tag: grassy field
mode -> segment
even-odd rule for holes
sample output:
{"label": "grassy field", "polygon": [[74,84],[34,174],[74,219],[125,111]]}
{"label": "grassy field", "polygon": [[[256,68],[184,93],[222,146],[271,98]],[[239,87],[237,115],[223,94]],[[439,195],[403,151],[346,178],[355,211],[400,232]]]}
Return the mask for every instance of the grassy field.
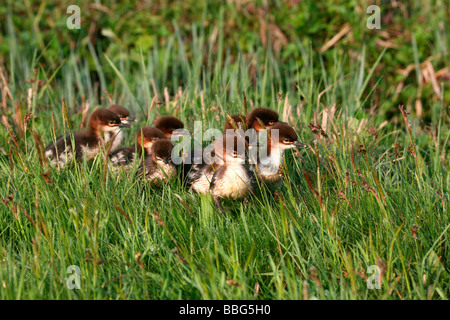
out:
{"label": "grassy field", "polygon": [[[265,2],[232,1],[207,7],[206,2],[156,1],[153,7],[144,1],[132,9],[115,1],[91,4],[90,10],[84,10],[89,1],[79,1],[82,11],[82,30],[67,30],[65,6],[56,1],[27,1],[22,5],[8,1],[0,6],[0,214],[0,299],[450,299],[450,221],[449,217],[450,125],[448,1],[411,1],[411,7],[395,8],[383,1],[382,30],[370,30],[365,27],[367,1],[324,1],[323,16],[315,12],[322,7],[313,1],[276,1],[269,5]],[[194,120],[202,120],[204,129],[222,128],[227,113],[244,113],[244,92],[249,110],[261,105],[278,111],[281,119],[293,125],[307,149],[287,153],[282,186],[258,190],[244,201],[225,201],[226,213],[216,210],[211,196],[200,196],[184,188],[178,180],[161,188],[153,188],[129,175],[110,171],[102,153],[92,163],[80,163],[59,173],[42,161],[38,151],[63,133],[80,128],[93,108],[118,103],[130,109],[138,121],[126,134],[125,145],[131,145],[139,127],[150,124],[157,115],[175,114],[192,130]],[[381,289],[367,288],[367,268],[376,264],[381,270]],[[71,264],[80,267],[81,289],[70,290],[66,284]],[[344,29],[343,36],[333,41],[333,37]]]}

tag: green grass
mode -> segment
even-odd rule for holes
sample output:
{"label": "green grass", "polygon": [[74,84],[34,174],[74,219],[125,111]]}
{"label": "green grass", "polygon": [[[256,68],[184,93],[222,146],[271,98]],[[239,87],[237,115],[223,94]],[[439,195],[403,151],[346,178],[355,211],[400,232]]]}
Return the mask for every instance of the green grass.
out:
{"label": "green grass", "polygon": [[[13,17],[9,15],[8,35],[9,54],[2,56],[0,84],[0,121],[8,126],[0,126],[0,220],[0,299],[381,299],[450,299],[449,210],[449,108],[444,99],[448,90],[448,82],[442,82],[443,98],[421,101],[425,110],[429,110],[429,122],[410,114],[405,123],[397,103],[379,89],[386,86],[381,69],[396,52],[392,49],[378,51],[371,64],[364,61],[370,52],[363,46],[353,48],[353,54],[342,53],[338,47],[329,49],[328,59],[300,41],[291,43],[302,56],[283,59],[257,40],[234,52],[227,44],[222,12],[215,21],[216,31],[194,23],[187,34],[174,24],[174,32],[150,48],[112,53],[92,43],[86,53],[57,42],[27,45],[14,36]],[[301,141],[311,146],[298,154],[286,153],[285,177],[280,187],[259,188],[244,201],[225,201],[226,213],[218,212],[210,196],[200,196],[182,187],[178,180],[161,188],[153,188],[129,175],[105,171],[103,154],[91,163],[80,163],[61,172],[47,168],[40,162],[33,132],[47,145],[57,136],[80,127],[84,109],[110,105],[110,99],[132,110],[138,121],[127,133],[126,145],[130,145],[138,129],[149,124],[158,115],[175,114],[192,130],[194,120],[203,120],[203,128],[222,128],[226,115],[244,111],[244,91],[249,110],[254,106],[266,106],[278,111],[282,119],[295,127]],[[367,289],[365,272],[370,265],[379,265],[383,273],[381,290]],[[67,269],[72,264],[81,269],[81,290],[70,290],[66,285]],[[314,134],[307,126],[311,123],[322,126],[328,138]],[[47,62],[54,46],[58,47],[52,65]],[[24,128],[24,118],[29,112],[32,116]]]}

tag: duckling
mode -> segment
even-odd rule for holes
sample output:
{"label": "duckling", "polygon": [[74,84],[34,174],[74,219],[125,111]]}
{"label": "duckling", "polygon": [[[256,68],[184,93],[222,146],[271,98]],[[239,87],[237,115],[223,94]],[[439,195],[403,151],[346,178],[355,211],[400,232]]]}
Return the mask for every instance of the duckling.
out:
{"label": "duckling", "polygon": [[166,139],[164,133],[160,130],[156,128],[150,127],[142,127],[138,132],[136,136],[136,145],[119,149],[114,152],[110,154],[110,158],[111,162],[115,165],[120,166],[128,165],[132,163],[137,159],[139,159],[143,151],[143,156],[146,157],[151,153],[151,149],[155,141],[159,139]]}
{"label": "duckling", "polygon": [[121,128],[131,126],[128,124],[122,123],[118,115],[110,110],[102,109],[97,109],[90,116],[88,129],[69,133],[64,136],[58,137],[55,142],[50,144],[45,150],[45,155],[53,165],[60,169],[71,163],[75,157],[78,161],[85,157],[88,161],[93,159],[100,152],[101,148],[105,143],[104,137],[107,133],[113,135],[120,131]]}
{"label": "duckling", "polygon": [[256,181],[253,173],[246,163],[246,154],[248,145],[245,138],[235,133],[230,132],[215,140],[212,145],[213,151],[210,157],[203,157],[201,164],[193,164],[186,177],[186,185],[198,193],[205,194],[211,193],[214,199],[216,206],[223,211],[223,208],[220,203],[219,198],[239,199],[248,194],[253,187]]}
{"label": "duckling", "polygon": [[[130,122],[134,122],[137,120],[134,118],[130,117],[130,115],[129,111],[125,108],[119,105],[113,104],[106,109],[109,110],[115,113],[119,116],[122,123],[129,124]],[[115,137],[112,145],[110,151],[112,152],[118,149],[122,142],[124,137],[123,136],[123,131],[118,132],[114,134],[110,133],[105,133],[105,142],[109,141],[110,140],[114,137]]]}
{"label": "duckling", "polygon": [[298,137],[296,133],[292,127],[285,123],[277,123],[268,129],[267,141],[267,145],[262,148],[265,148],[259,151],[256,167],[253,163],[252,170],[258,174],[264,182],[272,183],[277,181],[281,178],[280,167],[282,166],[284,151],[298,146],[301,147],[307,147],[302,142],[297,141]]}
{"label": "duckling", "polygon": [[154,126],[159,129],[165,134],[166,138],[171,139],[173,133],[181,132],[184,127],[184,125],[182,121],[177,118],[173,116],[164,116],[157,118],[154,122]]}
{"label": "duckling", "polygon": [[219,198],[239,199],[245,197],[248,193],[252,191],[255,182],[255,178],[247,163],[247,159],[248,145],[244,137],[237,134],[224,134],[222,140],[222,150],[215,148],[216,154],[221,153],[221,157],[223,160],[223,164],[219,166],[213,175],[210,186],[210,191],[219,207],[221,207],[218,202]]}
{"label": "duckling", "polygon": [[143,164],[139,168],[139,172],[144,175],[151,185],[160,186],[162,182],[166,183],[171,180],[177,176],[177,170],[176,166],[172,163],[171,159],[173,147],[174,147],[171,141],[167,139],[159,139],[154,142],[152,146],[150,155],[146,157]]}

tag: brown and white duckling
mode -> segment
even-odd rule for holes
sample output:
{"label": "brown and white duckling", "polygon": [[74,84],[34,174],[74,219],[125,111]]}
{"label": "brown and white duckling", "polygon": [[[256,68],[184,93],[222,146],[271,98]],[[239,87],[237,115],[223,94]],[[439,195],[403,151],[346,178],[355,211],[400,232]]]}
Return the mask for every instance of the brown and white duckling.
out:
{"label": "brown and white duckling", "polygon": [[204,194],[211,193],[217,206],[223,210],[219,200],[221,198],[239,199],[245,196],[253,187],[255,180],[254,175],[246,163],[246,154],[248,145],[244,138],[234,133],[229,132],[213,142],[214,148],[212,158],[203,159],[202,164],[194,164],[188,173],[186,178],[187,186],[199,193]]}
{"label": "brown and white duckling", "polygon": [[[278,113],[268,108],[255,108],[251,113],[247,115],[246,122],[246,129],[253,129],[258,132],[265,128],[269,128],[279,122],[278,117],[279,119]],[[264,127],[260,125],[263,123]]]}
{"label": "brown and white duckling", "polygon": [[158,117],[154,122],[154,126],[159,129],[165,134],[166,138],[171,139],[172,135],[172,134],[180,132],[180,133],[183,132],[184,125],[183,122],[174,116],[161,116],[163,117]]}
{"label": "brown and white duckling", "polygon": [[[129,111],[125,108],[119,105],[113,104],[106,109],[109,110],[117,114],[119,117],[122,123],[128,124],[131,122],[135,122],[136,120],[137,119],[131,117]],[[120,130],[116,132],[106,133],[105,134],[105,142],[111,140],[114,136],[114,140],[110,150],[112,152],[118,149],[120,146],[123,140],[123,131]]]}
{"label": "brown and white duckling", "polygon": [[100,152],[101,147],[105,145],[104,135],[118,132],[122,127],[130,127],[130,125],[122,123],[118,115],[111,111],[104,109],[97,109],[90,116],[88,129],[69,133],[64,136],[58,137],[55,142],[49,145],[45,150],[45,155],[51,163],[60,169],[71,163],[74,159],[81,160],[85,157],[88,161],[93,159]]}
{"label": "brown and white duckling", "polygon": [[220,142],[222,146],[221,150],[217,148],[215,149],[216,155],[221,156],[223,163],[215,171],[210,184],[210,191],[218,205],[218,198],[240,199],[246,196],[253,188],[255,182],[255,178],[253,173],[248,166],[247,159],[248,145],[244,137],[237,134],[225,134]]}
{"label": "brown and white duckling", "polygon": [[159,139],[154,142],[152,146],[150,155],[146,157],[143,164],[139,168],[140,173],[143,174],[150,183],[152,185],[160,186],[161,182],[167,183],[170,179],[171,180],[177,176],[177,167],[173,164],[171,159],[172,155],[173,145],[171,141],[167,139]]}
{"label": "brown and white duckling", "polygon": [[281,178],[280,169],[283,162],[283,157],[285,150],[297,147],[305,147],[307,146],[297,141],[298,137],[293,128],[288,124],[280,122],[274,125],[269,129],[267,131],[267,144],[264,146],[259,146],[264,149],[260,150],[259,151],[257,163],[257,168],[254,164],[252,168],[259,177],[265,182],[276,182]]}
{"label": "brown and white duckling", "polygon": [[151,153],[151,149],[155,141],[159,139],[166,139],[164,133],[160,130],[156,128],[150,127],[142,127],[138,132],[136,136],[136,145],[119,149],[114,152],[110,154],[110,159],[113,164],[119,166],[123,166],[128,165],[132,163],[142,155],[146,157]]}

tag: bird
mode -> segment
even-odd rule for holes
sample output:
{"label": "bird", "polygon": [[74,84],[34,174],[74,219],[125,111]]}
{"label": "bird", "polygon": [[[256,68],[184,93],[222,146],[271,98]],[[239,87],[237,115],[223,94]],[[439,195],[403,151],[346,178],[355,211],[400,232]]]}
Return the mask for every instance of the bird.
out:
{"label": "bird", "polygon": [[257,155],[254,154],[250,156],[252,164],[251,168],[262,181],[270,183],[278,181],[281,177],[280,168],[282,164],[284,152],[289,149],[297,147],[306,147],[306,145],[298,141],[298,136],[292,126],[286,123],[281,122],[274,125],[267,130],[267,136],[266,143],[260,145]]}
{"label": "bird", "polygon": [[159,139],[154,142],[152,146],[150,154],[144,160],[143,164],[141,164],[138,170],[141,175],[152,185],[157,186],[161,186],[161,182],[167,183],[169,181],[173,179],[177,176],[177,167],[173,164],[171,159],[173,147],[174,147],[171,141],[167,139]]}
{"label": "bird", "polygon": [[279,119],[278,113],[268,108],[264,108],[260,107],[255,109],[251,111],[251,113],[247,115],[246,120],[246,129],[253,129],[257,132],[265,128],[269,128],[279,122],[278,117]]}
{"label": "bird", "polygon": [[174,116],[170,116],[166,116],[158,117],[154,122],[154,124],[155,128],[159,129],[165,134],[166,138],[171,139],[173,133],[174,134],[182,133],[183,131],[184,126],[183,122]]}
{"label": "bird", "polygon": [[[253,188],[256,181],[255,177],[248,164],[247,159],[248,145],[245,139],[245,137],[238,134],[232,134],[226,133],[218,142],[215,149],[215,155],[221,157],[223,162],[215,171],[212,177],[210,185],[210,191],[215,201],[219,208],[221,207],[218,201],[220,198],[239,199],[244,198]],[[222,144],[222,148],[216,148],[219,145]]]}
{"label": "bird", "polygon": [[239,199],[245,196],[253,187],[256,181],[253,173],[246,162],[247,144],[244,137],[234,133],[228,132],[215,140],[211,145],[212,148],[211,157],[206,157],[204,152],[201,162],[197,160],[192,166],[186,177],[186,185],[196,192],[203,194],[211,194],[217,207],[221,210],[224,211],[220,203],[221,198]]}
{"label": "bird", "polygon": [[89,119],[89,129],[67,133],[66,135],[58,137],[55,142],[50,144],[45,150],[45,155],[53,165],[60,169],[71,163],[74,159],[81,160],[85,157],[88,161],[93,159],[100,151],[102,147],[106,145],[105,138],[106,134],[114,135],[124,127],[130,127],[130,125],[122,122],[117,114],[107,109],[95,109]]}
{"label": "bird", "polygon": [[136,145],[122,148],[117,150],[110,154],[110,159],[113,164],[117,166],[125,166],[131,164],[141,157],[142,154],[145,158],[151,153],[151,149],[155,141],[159,139],[166,139],[164,133],[160,130],[156,128],[150,127],[142,127],[138,132],[136,136]]}
{"label": "bird", "polygon": [[[210,190],[210,186],[214,172],[219,166],[223,164],[223,160],[219,158],[215,158],[215,160],[210,160],[212,159],[204,156],[206,150],[202,148],[199,159],[195,152],[191,149],[190,156],[191,163],[185,165],[184,168],[183,181],[186,186],[201,194],[207,194]],[[248,118],[240,114],[235,114],[226,118],[224,129],[224,134],[227,134],[227,131],[232,131],[228,133],[234,133],[236,129],[248,129],[245,124]],[[271,113],[272,117],[278,119],[278,114],[273,115],[271,109],[266,109]],[[214,156],[214,143],[209,146],[212,146],[212,150],[211,155]],[[216,141],[223,141],[223,137],[215,140]],[[263,110],[259,110],[263,113],[268,114]],[[259,112],[255,112],[256,116],[260,114]],[[248,142],[249,137],[246,137]],[[252,113],[253,119],[255,117]]]}
{"label": "bird", "polygon": [[[119,105],[115,104],[108,106],[107,110],[109,110],[117,114],[119,117],[122,123],[129,124],[130,122],[134,122],[137,120],[134,118],[130,117],[130,112],[125,108]],[[111,140],[114,135],[114,140],[110,149],[110,152],[117,150],[120,146],[123,140],[123,131],[119,131],[116,133],[106,133],[105,136],[105,142]]]}

